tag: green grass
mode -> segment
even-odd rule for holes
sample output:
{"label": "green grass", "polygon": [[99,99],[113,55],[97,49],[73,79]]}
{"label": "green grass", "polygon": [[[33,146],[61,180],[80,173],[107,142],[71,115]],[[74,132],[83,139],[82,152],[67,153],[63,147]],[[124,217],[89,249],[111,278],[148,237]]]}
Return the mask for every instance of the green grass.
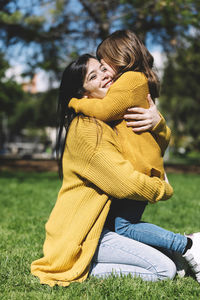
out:
{"label": "green grass", "polygon": [[[42,255],[42,247],[45,235],[44,225],[56,200],[58,190],[59,190],[61,183],[55,173],[33,173],[9,172],[3,171],[0,176],[0,251],[0,299],[35,299],[68,299],[72,300],[81,299],[92,299],[97,300],[101,299],[130,300],[148,299],[152,300],[165,299],[196,299],[200,299],[200,286],[192,277],[188,277],[181,279],[177,277],[172,281],[153,282],[144,282],[140,279],[136,279],[129,277],[116,277],[112,276],[105,280],[93,278],[89,278],[82,284],[72,283],[68,288],[58,287],[51,288],[45,285],[40,285],[38,279],[34,277],[30,274],[30,266],[31,262]],[[174,187],[175,194],[171,200],[153,205],[148,205],[143,218],[147,221],[152,222],[167,229],[182,233],[187,232],[187,233],[199,231],[199,214],[200,210],[199,187],[199,175],[169,174],[169,179]]]}

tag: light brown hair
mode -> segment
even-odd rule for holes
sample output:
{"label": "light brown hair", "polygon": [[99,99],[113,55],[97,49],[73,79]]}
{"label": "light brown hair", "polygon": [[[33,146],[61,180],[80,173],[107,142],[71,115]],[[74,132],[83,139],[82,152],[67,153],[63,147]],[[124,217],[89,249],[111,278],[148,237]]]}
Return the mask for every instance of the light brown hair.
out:
{"label": "light brown hair", "polygon": [[153,100],[159,96],[159,81],[157,76],[153,70],[152,71],[154,59],[148,50],[142,42],[132,31],[128,30],[118,30],[111,34],[106,39],[101,42],[97,49],[97,57],[100,61],[102,59],[116,71],[117,73],[115,80],[121,76],[124,72],[131,71],[142,72],[147,77],[149,88],[150,93]]}

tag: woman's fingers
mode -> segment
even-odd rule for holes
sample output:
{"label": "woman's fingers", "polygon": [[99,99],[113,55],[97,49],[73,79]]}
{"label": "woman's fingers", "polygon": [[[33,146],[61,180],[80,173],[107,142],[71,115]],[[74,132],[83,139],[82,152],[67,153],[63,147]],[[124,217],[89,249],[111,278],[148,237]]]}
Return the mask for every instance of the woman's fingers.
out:
{"label": "woman's fingers", "polygon": [[141,114],[145,113],[147,109],[139,107],[130,107],[132,108],[128,108],[127,111],[129,113],[134,113],[139,114],[137,113]]}
{"label": "woman's fingers", "polygon": [[134,121],[136,122],[132,121],[126,122],[128,128],[129,127],[139,127],[151,125],[151,124],[148,120],[144,120],[142,121]]}
{"label": "woman's fingers", "polygon": [[133,120],[141,120],[148,119],[149,117],[149,109],[146,109],[137,107],[133,107],[133,108],[128,109],[128,113],[127,113],[124,115],[124,119]]}
{"label": "woman's fingers", "polygon": [[149,104],[149,108],[147,109],[139,107],[133,107],[128,109],[126,115],[125,113],[124,118],[127,122],[127,127],[132,127],[134,132],[143,132],[148,130],[152,130],[155,126],[160,120],[161,118],[158,111],[156,106],[151,97],[149,93],[147,98]]}
{"label": "woman's fingers", "polygon": [[153,100],[152,99],[150,94],[148,94],[147,99],[150,106],[151,107],[153,107],[155,104]]}
{"label": "woman's fingers", "polygon": [[132,121],[126,122],[127,126],[128,127],[132,127],[132,130],[135,132],[144,132],[152,129],[152,125],[150,121],[147,119],[146,119],[142,121]]}
{"label": "woman's fingers", "polygon": [[133,128],[135,127],[132,128],[133,132],[137,133],[138,132],[147,132],[145,131],[151,130],[151,125],[148,125],[140,127]]}
{"label": "woman's fingers", "polygon": [[129,114],[127,115],[126,116],[125,114],[124,119],[129,120],[139,120],[137,121],[142,120],[148,119],[147,118],[147,116],[143,114]]}

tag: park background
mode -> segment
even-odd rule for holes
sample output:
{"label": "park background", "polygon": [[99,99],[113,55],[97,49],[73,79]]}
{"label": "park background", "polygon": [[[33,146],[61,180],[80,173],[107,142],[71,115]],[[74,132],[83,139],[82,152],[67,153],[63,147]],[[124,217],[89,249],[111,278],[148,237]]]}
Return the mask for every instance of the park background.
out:
{"label": "park background", "polygon": [[92,279],[81,285],[73,285],[69,289],[41,287],[37,280],[30,275],[30,262],[42,255],[42,245],[44,237],[44,225],[55,202],[57,193],[61,184],[56,173],[55,148],[57,119],[56,114],[59,82],[63,71],[67,64],[80,55],[86,52],[95,54],[96,47],[108,34],[118,29],[131,29],[141,38],[154,57],[156,66],[161,83],[161,95],[157,102],[159,109],[164,115],[172,131],[172,136],[169,148],[165,157],[169,178],[175,190],[172,200],[150,207],[145,214],[145,220],[152,222],[171,230],[181,233],[199,231],[200,224],[199,220],[200,206],[199,200],[200,146],[200,87],[199,83],[200,67],[200,0],[109,0],[0,0],[0,7],[0,186],[1,258],[0,262],[1,282],[0,287],[1,299],[159,299],[200,299],[199,285],[190,276],[184,279],[176,278],[174,282],[158,283],[145,283],[138,279],[126,278],[111,278],[105,281]]}

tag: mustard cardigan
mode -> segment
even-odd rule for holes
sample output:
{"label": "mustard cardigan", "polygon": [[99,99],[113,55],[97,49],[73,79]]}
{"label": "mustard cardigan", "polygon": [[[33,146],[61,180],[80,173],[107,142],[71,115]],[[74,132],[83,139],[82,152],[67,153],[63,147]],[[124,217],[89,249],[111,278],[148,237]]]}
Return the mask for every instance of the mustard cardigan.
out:
{"label": "mustard cardigan", "polygon": [[82,113],[88,116],[95,117],[103,121],[108,122],[115,120],[120,120],[119,124],[116,127],[123,147],[125,158],[129,160],[133,164],[135,169],[149,176],[156,176],[164,180],[164,171],[163,156],[169,142],[171,133],[170,129],[166,125],[164,118],[162,116],[160,121],[154,128],[152,132],[134,133],[131,128],[127,128],[125,120],[121,120],[129,107],[136,106],[145,108],[149,107],[147,99],[147,94],[149,93],[147,80],[143,73],[130,71],[124,73],[109,89],[106,95],[103,99],[91,99],[85,98],[79,99],[73,98],[68,105],[78,113]]}
{"label": "mustard cardigan", "polygon": [[108,125],[100,121],[96,122],[87,118],[77,117],[72,121],[68,134],[63,160],[63,168],[64,176],[62,186],[59,192],[57,201],[46,224],[46,237],[43,248],[44,256],[31,264],[31,273],[39,277],[41,284],[68,286],[72,282],[81,282],[86,279],[89,271],[90,263],[94,254],[110,207],[111,199],[117,198],[122,200],[126,198],[135,200],[155,202],[168,199],[172,195],[173,191],[170,185],[156,177],[150,177],[136,171],[131,163],[123,157],[123,149],[118,134]]}

